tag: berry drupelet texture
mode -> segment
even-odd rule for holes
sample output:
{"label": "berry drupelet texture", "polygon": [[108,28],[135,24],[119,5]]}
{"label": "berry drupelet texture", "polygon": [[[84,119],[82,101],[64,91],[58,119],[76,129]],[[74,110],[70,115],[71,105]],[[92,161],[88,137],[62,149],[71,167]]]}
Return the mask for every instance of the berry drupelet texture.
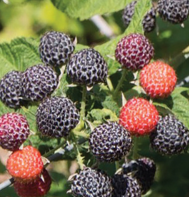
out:
{"label": "berry drupelet texture", "polygon": [[122,69],[123,68],[129,69],[135,71],[141,69],[147,64],[149,63],[152,58],[154,54],[154,49],[152,45],[149,41],[144,35],[137,33],[132,33],[127,36],[123,37],[118,43],[116,47],[115,54],[116,60],[122,65]]}
{"label": "berry drupelet texture", "polygon": [[16,181],[23,182],[29,182],[37,178],[41,173],[43,169],[43,163],[41,155],[39,151],[35,148],[31,146],[26,146],[21,150],[17,150],[12,153],[9,157],[7,161],[7,166],[6,164],[7,169],[11,176],[13,176]]}
{"label": "berry drupelet texture", "polygon": [[44,64],[56,67],[60,66],[66,63],[69,59],[75,48],[75,47],[69,36],[63,33],[54,31],[51,31],[46,33],[41,37],[40,41],[40,45],[39,48],[40,56]]}
{"label": "berry drupelet texture", "polygon": [[92,152],[96,157],[99,161],[111,162],[119,160],[128,153],[130,152],[132,144],[132,141],[130,133],[122,126],[120,125],[116,122],[110,122],[108,123],[104,123],[95,128],[91,133],[89,138],[90,148]]}
{"label": "berry drupelet texture", "polygon": [[105,82],[106,80],[107,75],[108,71],[107,65],[104,59],[99,52],[95,50],[90,48],[91,49],[84,49],[76,53],[71,56],[70,60],[67,65],[67,73],[68,75],[74,83],[81,85],[92,86],[96,84],[101,82]]}
{"label": "berry drupelet texture", "polygon": [[[145,33],[146,32],[150,32],[154,30],[156,26],[156,9],[152,7],[146,14],[143,19],[142,22],[143,28]],[[127,5],[124,9],[122,16],[123,22],[126,25],[124,26],[128,26],[129,25],[131,21],[135,11],[135,7],[137,3],[137,1],[133,1]]]}
{"label": "berry drupelet texture", "polygon": [[177,77],[175,72],[173,68],[169,65],[161,61],[154,61],[154,62],[147,65],[141,70],[140,75],[140,80],[139,80],[141,85],[147,94],[152,98],[163,98],[167,97],[171,94],[175,87],[177,81]]}
{"label": "berry drupelet texture", "polygon": [[12,108],[18,108],[21,106],[22,100],[22,73],[18,71],[9,71],[0,81],[0,97],[1,101],[9,107]]}
{"label": "berry drupelet texture", "polygon": [[33,180],[29,182],[21,182],[15,181],[13,185],[15,190],[19,197],[41,197],[45,195],[50,189],[52,181],[50,176],[47,170],[44,168],[40,176]]}
{"label": "berry drupelet texture", "polygon": [[75,128],[79,121],[79,113],[73,102],[69,99],[65,97],[61,97],[53,96],[55,97],[48,98],[41,102],[37,110],[36,120],[37,122],[38,130],[44,135],[51,137],[58,137],[56,138],[62,137],[66,137],[70,133],[71,129]]}
{"label": "berry drupelet texture", "polygon": [[7,114],[3,114],[0,118],[0,145],[1,147],[10,151],[14,151],[18,149],[28,137],[30,133],[29,125],[27,120],[22,114],[16,113],[5,113]]}
{"label": "berry drupelet texture", "polygon": [[112,197],[141,197],[141,191],[140,186],[137,181],[134,177],[125,175],[123,174],[115,174],[112,179],[113,193]]}
{"label": "berry drupelet texture", "polygon": [[163,117],[161,116],[156,127],[150,135],[150,141],[151,147],[163,155],[172,155],[181,153],[188,145],[189,143],[189,131],[183,124],[183,123],[178,120],[174,115],[169,114]]}
{"label": "berry drupelet texture", "polygon": [[45,66],[41,64],[39,64],[28,68],[22,75],[22,94],[25,99],[33,101],[38,101],[42,100],[46,97],[50,95],[56,88],[58,84],[58,77],[56,73],[51,67]]}
{"label": "berry drupelet texture", "polygon": [[165,20],[171,23],[176,24],[180,24],[184,22],[188,17],[189,11],[189,1],[187,0],[159,0],[157,6],[157,10],[159,14],[160,17]]}
{"label": "berry drupelet texture", "polygon": [[113,189],[111,183],[111,178],[108,176],[103,172],[99,170],[93,169],[88,167],[84,167],[84,169],[74,176],[71,185],[71,192],[74,197],[112,197],[112,191]]}
{"label": "berry drupelet texture", "polygon": [[149,102],[148,100],[141,98],[133,98],[129,100],[128,101],[122,108],[120,112],[119,121],[120,124],[128,130],[131,134],[139,136],[149,134],[156,126],[158,122],[159,118],[159,114],[157,110],[154,105]]}

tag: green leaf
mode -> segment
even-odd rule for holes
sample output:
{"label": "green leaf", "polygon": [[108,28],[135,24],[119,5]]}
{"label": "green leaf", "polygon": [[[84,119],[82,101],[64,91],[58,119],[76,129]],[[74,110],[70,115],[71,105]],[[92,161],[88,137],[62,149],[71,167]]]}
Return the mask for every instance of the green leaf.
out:
{"label": "green leaf", "polygon": [[8,43],[4,43],[0,44],[0,68],[1,66],[0,78],[6,74],[8,72],[14,70],[23,71],[27,68],[36,64],[41,63],[40,56],[39,57],[38,47],[39,43],[37,40],[30,38],[17,38]]}
{"label": "green leaf", "polygon": [[171,96],[173,100],[173,105],[172,110],[179,120],[188,128],[189,128],[189,100],[187,98],[180,94],[182,89],[183,92],[185,90],[183,89],[188,90],[188,88],[176,88],[171,95]]}
{"label": "green leaf", "polygon": [[120,109],[118,105],[114,100],[112,96],[107,96],[105,100],[102,102],[102,106],[107,109],[109,109],[113,112],[118,116],[119,112]]}
{"label": "green leaf", "polygon": [[87,19],[97,14],[101,14],[99,15],[115,12],[121,10],[126,6],[126,4],[131,2],[132,0],[88,0],[51,0],[55,7],[63,12],[64,12],[69,15],[69,16],[74,18],[78,18],[81,20]]}
{"label": "green leaf", "polygon": [[95,109],[91,110],[89,114],[90,114],[93,119],[101,122],[106,121],[104,120],[111,121],[117,121],[118,119],[118,118],[115,113],[114,114],[111,110],[103,108],[104,109]]}
{"label": "green leaf", "polygon": [[160,102],[153,102],[153,103],[157,108],[159,112],[163,115],[170,113],[174,114],[188,129],[189,127],[189,100],[181,94],[182,92],[187,91],[189,90],[189,88],[181,87],[177,87],[172,93],[170,97],[167,98],[162,100],[157,100]]}

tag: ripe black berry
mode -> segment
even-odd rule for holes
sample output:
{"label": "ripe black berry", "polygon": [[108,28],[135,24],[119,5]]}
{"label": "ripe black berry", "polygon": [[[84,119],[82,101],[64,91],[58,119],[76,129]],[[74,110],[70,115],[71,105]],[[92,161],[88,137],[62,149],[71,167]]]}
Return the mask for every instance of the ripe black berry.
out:
{"label": "ripe black berry", "polygon": [[22,102],[22,73],[18,71],[9,71],[0,81],[0,97],[1,101],[9,107],[14,108],[19,108]]}
{"label": "ripe black berry", "polygon": [[93,130],[90,135],[89,141],[91,150],[98,160],[103,161],[110,162],[114,161],[119,160],[129,152],[131,148],[132,142],[131,136],[129,132],[123,127],[117,123],[115,122],[108,122],[110,123],[105,123],[100,125]]}
{"label": "ripe black berry", "polygon": [[78,197],[112,197],[112,190],[111,179],[103,172],[99,170],[92,169],[88,167],[85,167],[84,169],[79,172],[79,174],[77,174],[73,177],[73,181],[71,185],[71,192],[73,196]]}
{"label": "ripe black berry", "polygon": [[159,0],[158,2],[157,9],[159,16],[165,20],[174,24],[178,24],[182,23],[187,19],[189,12],[189,1],[187,0]]}
{"label": "ripe black berry", "polygon": [[115,174],[112,179],[113,193],[112,197],[141,197],[141,192],[140,187],[137,181],[134,177],[125,175],[123,174]]}
{"label": "ripe black berry", "polygon": [[22,94],[25,99],[33,101],[39,101],[45,98],[51,94],[54,91],[58,84],[58,77],[54,70],[50,67],[39,64],[28,68],[22,75]]}
{"label": "ripe black berry", "polygon": [[156,150],[160,153],[164,155],[171,155],[180,153],[188,146],[189,142],[189,133],[188,129],[184,126],[182,122],[181,122],[174,116],[170,114],[164,117],[160,117],[160,118],[157,125],[155,129],[150,135],[150,139],[151,147]]}
{"label": "ripe black berry", "polygon": [[79,120],[79,113],[77,109],[71,100],[65,97],[50,97],[52,98],[48,98],[41,103],[40,104],[37,110],[37,116],[36,114],[37,121],[37,125],[40,132],[44,135],[46,135],[50,137],[66,137],[73,128],[78,124]]}
{"label": "ripe black berry", "polygon": [[72,55],[70,60],[67,65],[67,74],[69,75],[73,82],[77,84],[91,86],[100,82],[104,82],[107,76],[107,65],[104,59],[100,54],[100,53],[93,49],[84,49]]}
{"label": "ripe black berry", "polygon": [[65,34],[60,32],[50,31],[43,35],[41,39],[40,40],[40,44],[39,48],[40,56],[43,62],[47,65],[49,65],[55,67],[65,64],[68,60],[70,56],[73,52],[75,48],[69,36]]}

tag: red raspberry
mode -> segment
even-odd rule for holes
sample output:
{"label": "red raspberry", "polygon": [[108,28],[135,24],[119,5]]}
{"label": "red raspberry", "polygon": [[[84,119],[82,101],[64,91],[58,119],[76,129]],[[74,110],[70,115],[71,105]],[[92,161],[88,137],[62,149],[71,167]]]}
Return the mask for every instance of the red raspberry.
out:
{"label": "red raspberry", "polygon": [[152,45],[149,41],[144,35],[136,33],[134,33],[127,36],[126,36],[119,41],[116,48],[115,53],[116,60],[121,64],[123,68],[125,68],[133,70],[138,70],[142,68],[147,64],[149,63],[154,54],[154,49]]}
{"label": "red raspberry", "polygon": [[50,189],[51,184],[52,182],[51,178],[47,170],[44,168],[41,174],[42,175],[38,177],[32,181],[28,182],[21,182],[15,181],[14,184],[14,188],[19,197],[40,197],[45,195]]}
{"label": "red raspberry", "polygon": [[167,64],[161,61],[156,61],[147,65],[141,70],[140,75],[140,83],[143,88],[146,92],[151,98],[164,98],[169,96],[174,89],[175,85],[176,85],[177,79],[175,72],[173,68]]}
{"label": "red raspberry", "polygon": [[30,181],[36,178],[40,175],[43,168],[43,163],[40,152],[35,148],[31,146],[27,146],[22,149],[23,150],[18,150],[12,153],[8,159],[7,162],[7,169],[9,172],[17,181],[24,182]]}
{"label": "red raspberry", "polygon": [[2,115],[0,118],[0,146],[5,149],[7,149],[11,151],[15,151],[15,150],[19,149],[20,145],[27,139],[30,133],[29,127],[28,123],[26,119],[22,114],[16,113],[9,113]]}
{"label": "red raspberry", "polygon": [[132,98],[122,107],[119,118],[119,123],[128,130],[131,134],[136,135],[144,135],[148,134],[154,129],[158,122],[159,118],[159,114],[157,110],[154,105],[149,102],[148,100],[141,98]]}

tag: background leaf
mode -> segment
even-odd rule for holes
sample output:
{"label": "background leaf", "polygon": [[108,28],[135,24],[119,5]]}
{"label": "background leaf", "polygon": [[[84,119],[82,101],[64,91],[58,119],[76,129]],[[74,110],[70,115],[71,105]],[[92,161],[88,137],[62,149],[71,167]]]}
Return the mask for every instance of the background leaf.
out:
{"label": "background leaf", "polygon": [[55,7],[63,12],[64,12],[70,16],[70,17],[79,18],[82,20],[87,19],[97,14],[101,14],[100,15],[114,12],[118,11],[122,9],[126,6],[126,4],[132,1],[133,0],[116,0],[118,1],[110,0],[104,0],[102,4],[102,0],[79,0],[81,1],[75,0],[51,0]]}

